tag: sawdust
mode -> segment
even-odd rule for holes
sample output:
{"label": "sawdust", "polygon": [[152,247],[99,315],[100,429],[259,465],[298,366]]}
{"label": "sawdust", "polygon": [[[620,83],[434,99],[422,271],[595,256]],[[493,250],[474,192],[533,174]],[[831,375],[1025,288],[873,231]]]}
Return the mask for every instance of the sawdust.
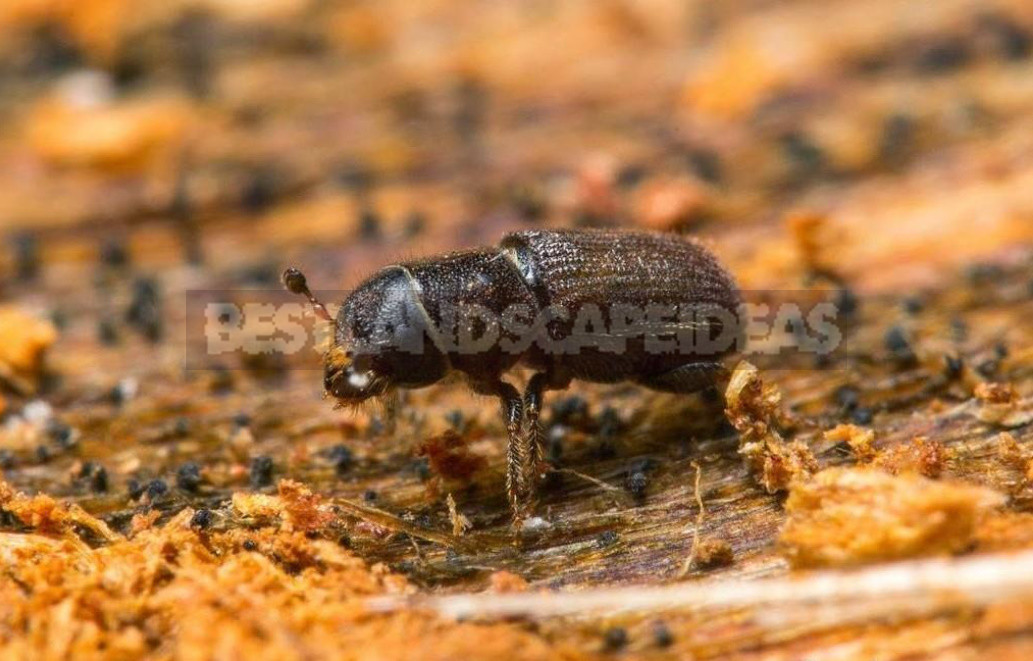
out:
{"label": "sawdust", "polygon": [[726,414],[730,422],[740,434],[739,452],[762,486],[770,493],[787,490],[792,482],[807,477],[818,468],[817,461],[809,447],[800,440],[786,441],[779,430],[787,425],[788,419],[781,406],[781,394],[776,387],[763,381],[756,367],[744,361],[735,368],[726,391]]}
{"label": "sawdust", "polygon": [[0,306],[0,382],[6,382],[16,390],[26,394],[35,390],[46,351],[57,340],[57,331],[52,323],[29,314],[20,309],[8,306]]}
{"label": "sawdust", "polygon": [[963,484],[933,481],[912,473],[895,476],[873,468],[829,468],[815,475],[811,480],[795,482],[786,503],[787,520],[781,531],[779,541],[783,554],[794,567],[848,566],[883,561],[960,552],[973,547],[978,518],[981,513],[1003,503],[1003,497],[992,490]]}
{"label": "sawdust", "polygon": [[[371,566],[333,541],[306,535],[301,529],[322,522],[322,508],[307,494],[290,484],[281,484],[280,496],[256,499],[248,511],[279,516],[281,520],[260,527],[223,532],[195,530],[188,524],[194,512],[189,507],[161,526],[139,526],[131,539],[110,532],[103,546],[92,548],[72,533],[76,525],[104,531],[104,522],[43,497],[24,497],[0,482],[0,508],[36,529],[34,533],[0,533],[0,656],[5,659],[84,658],[133,659],[144,655],[185,659],[518,658],[523,659],[578,658],[515,625],[455,623],[421,612],[370,615],[361,604],[365,596],[409,593],[412,589],[405,579],[378,565]],[[247,498],[234,500],[247,508]],[[513,587],[518,581],[497,581]]]}

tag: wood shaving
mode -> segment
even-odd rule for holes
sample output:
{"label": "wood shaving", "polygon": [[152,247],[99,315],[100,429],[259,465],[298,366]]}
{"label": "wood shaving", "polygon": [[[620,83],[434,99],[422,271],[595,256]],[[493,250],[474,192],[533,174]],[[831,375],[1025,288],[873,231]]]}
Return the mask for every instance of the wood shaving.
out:
{"label": "wood shaving", "polygon": [[788,518],[780,533],[779,542],[784,557],[795,567],[848,566],[895,559],[960,552],[973,546],[976,523],[981,513],[1003,503],[1003,496],[991,490],[964,484],[935,481],[913,474],[894,476],[872,468],[829,468],[815,475],[811,480],[794,483],[786,504]]}
{"label": "wood shaving", "polygon": [[763,382],[757,368],[742,360],[733,373],[726,391],[726,414],[731,424],[740,434],[739,453],[767,491],[773,493],[787,489],[793,481],[805,478],[818,469],[817,460],[807,445],[798,440],[786,442],[778,429],[786,424],[787,418],[781,407],[781,394],[775,386]]}

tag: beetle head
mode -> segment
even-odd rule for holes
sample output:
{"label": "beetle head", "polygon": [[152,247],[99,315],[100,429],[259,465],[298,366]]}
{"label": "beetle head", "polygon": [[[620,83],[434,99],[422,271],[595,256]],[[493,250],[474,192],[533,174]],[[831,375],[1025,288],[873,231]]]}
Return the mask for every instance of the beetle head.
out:
{"label": "beetle head", "polygon": [[[402,268],[390,267],[375,274],[360,285],[342,302],[336,320],[332,319],[335,341],[324,357],[324,390],[345,405],[354,405],[385,394],[395,387],[416,388],[432,384],[440,380],[448,370],[447,358],[429,338],[425,321],[427,317],[411,280]],[[325,309],[303,285],[304,281],[288,280],[289,269],[284,278],[289,290],[308,296],[318,312]]]}

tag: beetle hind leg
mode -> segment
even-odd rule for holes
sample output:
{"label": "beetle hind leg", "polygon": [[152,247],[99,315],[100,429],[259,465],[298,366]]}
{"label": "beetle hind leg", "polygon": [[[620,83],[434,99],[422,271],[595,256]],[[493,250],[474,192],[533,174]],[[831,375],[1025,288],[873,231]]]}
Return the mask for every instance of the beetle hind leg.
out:
{"label": "beetle hind leg", "polygon": [[727,377],[728,371],[721,363],[713,362],[697,362],[686,364],[656,375],[636,379],[637,383],[651,389],[664,392],[688,394],[698,392],[716,384]]}
{"label": "beetle hind leg", "polygon": [[551,468],[544,460],[544,434],[540,421],[540,415],[543,404],[544,391],[551,389],[563,389],[572,381],[569,377],[560,378],[549,372],[540,372],[534,374],[528,382],[524,397],[524,420],[523,433],[530,452],[530,461],[527,466],[529,483],[535,486],[542,480]]}
{"label": "beetle hind leg", "polygon": [[529,455],[528,462],[525,467],[528,482],[534,488],[543,477],[548,468],[544,463],[544,454],[543,445],[544,435],[539,419],[542,406],[543,394],[547,384],[547,375],[543,373],[536,373],[529,381],[524,396],[524,402],[523,439],[528,449]]}

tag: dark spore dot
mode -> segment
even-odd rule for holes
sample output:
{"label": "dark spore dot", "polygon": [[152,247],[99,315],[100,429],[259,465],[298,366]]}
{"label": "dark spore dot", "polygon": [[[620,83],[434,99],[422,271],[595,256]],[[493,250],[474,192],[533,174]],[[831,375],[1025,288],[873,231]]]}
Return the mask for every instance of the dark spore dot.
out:
{"label": "dark spore dot", "polygon": [[134,281],[130,303],[126,311],[126,321],[135,328],[147,339],[152,342],[157,342],[162,338],[164,331],[161,312],[161,297],[158,282],[152,278],[142,277]]}
{"label": "dark spore dot", "polygon": [[34,280],[39,273],[40,265],[38,242],[34,235],[27,233],[21,233],[14,236],[10,241],[14,256],[14,269],[16,278],[24,283]]}
{"label": "dark spore dot", "polygon": [[248,427],[251,423],[252,420],[250,415],[245,412],[238,412],[233,416],[232,421],[234,426],[238,428]]}
{"label": "dark spore dot", "polygon": [[68,324],[68,314],[63,308],[54,308],[50,313],[50,319],[52,324],[59,330],[63,330],[67,328]]}
{"label": "dark spore dot", "polygon": [[884,336],[884,345],[887,350],[898,363],[907,364],[913,363],[916,358],[905,330],[900,326],[893,326],[888,330]]}
{"label": "dark spore dot", "polygon": [[552,419],[553,423],[570,424],[582,421],[588,416],[588,404],[585,399],[577,395],[570,395],[556,400],[552,405]]}
{"label": "dark spore dot", "polygon": [[212,14],[201,9],[192,9],[184,13],[172,29],[172,35],[175,40],[175,47],[170,51],[178,56],[177,63],[184,87],[195,99],[205,99],[211,94],[213,76],[212,47],[214,27]]}
{"label": "dark spore dot", "polygon": [[122,241],[114,239],[109,239],[103,243],[100,249],[99,257],[102,264],[109,268],[118,270],[123,269],[129,265],[129,256],[124,243]]}
{"label": "dark spore dot", "polygon": [[113,346],[118,343],[119,337],[116,325],[110,318],[103,318],[98,321],[97,328],[97,338],[100,343],[106,346]]}
{"label": "dark spore dot", "polygon": [[425,215],[418,211],[412,211],[406,218],[403,228],[403,236],[406,238],[412,238],[420,235],[425,231],[427,224],[427,219]]}
{"label": "dark spore dot", "polygon": [[791,166],[797,178],[806,178],[816,175],[824,169],[825,163],[825,155],[821,148],[810,138],[801,132],[795,131],[782,135],[779,139],[779,145],[785,158]]}
{"label": "dark spore dot", "polygon": [[249,478],[251,487],[256,489],[266,487],[271,485],[273,481],[274,464],[272,458],[266,455],[260,455],[252,459],[250,466]]}
{"label": "dark spore dot", "polygon": [[43,445],[38,445],[35,450],[36,458],[39,463],[46,463],[52,458],[53,454],[47,446]]}
{"label": "dark spore dot", "polygon": [[343,188],[353,193],[361,195],[367,192],[374,182],[374,176],[373,172],[362,164],[357,162],[351,162],[344,165],[339,168],[335,177],[339,185]]}
{"label": "dark spore dot", "polygon": [[720,184],[723,178],[723,168],[720,159],[716,153],[707,149],[698,148],[689,150],[687,154],[687,161],[690,170],[704,181],[714,184]]}
{"label": "dark spore dot", "polygon": [[150,500],[154,501],[159,499],[168,493],[169,489],[167,483],[161,479],[154,479],[147,484],[146,489],[146,493]]}
{"label": "dark spore dot", "polygon": [[238,274],[238,278],[242,284],[249,284],[272,287],[276,285],[280,282],[280,278],[279,265],[272,261],[260,261],[244,268]]}
{"label": "dark spore dot", "polygon": [[147,71],[147,65],[140,48],[129,47],[123,47],[116,57],[115,61],[111,63],[110,68],[112,79],[116,88],[120,92],[130,92],[146,79]]}
{"label": "dark spore dot", "polygon": [[955,379],[961,375],[964,365],[963,359],[958,356],[948,354],[944,356],[944,373],[948,378]]}
{"label": "dark spore dot", "polygon": [[986,359],[976,366],[977,372],[981,375],[988,378],[994,376],[999,371],[1000,363],[998,359]]}
{"label": "dark spore dot", "polygon": [[921,298],[916,296],[910,296],[905,298],[902,305],[905,312],[910,315],[916,315],[923,311],[925,304]]}
{"label": "dark spore dot", "polygon": [[9,449],[0,449],[0,469],[7,470],[14,468],[17,464],[14,454]]}
{"label": "dark spore dot", "polygon": [[349,448],[341,443],[328,449],[326,453],[327,458],[333,466],[337,475],[342,476],[346,474],[352,466],[354,461],[353,454]]}
{"label": "dark spore dot", "polygon": [[816,369],[823,369],[828,367],[834,362],[828,352],[819,352],[814,355],[813,363]]}
{"label": "dark spore dot", "polygon": [[568,431],[566,427],[562,425],[555,425],[549,428],[547,436],[546,453],[547,461],[551,464],[558,465],[562,459],[564,446],[564,441],[567,437]]}
{"label": "dark spore dot", "polygon": [[882,159],[890,165],[898,164],[913,149],[916,131],[916,122],[911,116],[901,113],[891,113],[884,121],[880,143],[880,154]]}
{"label": "dark spore dot", "polygon": [[996,344],[994,348],[995,355],[1000,359],[1004,359],[1008,357],[1009,353],[1009,349],[1007,345],[1004,341],[1001,341]]}
{"label": "dark spore dot", "polygon": [[617,449],[612,440],[608,438],[602,438],[595,444],[592,455],[599,460],[607,460],[612,459],[617,456]]}
{"label": "dark spore dot", "polygon": [[240,199],[241,208],[250,215],[260,215],[268,210],[274,203],[278,195],[278,178],[272,170],[264,168],[260,168],[249,173],[242,189]]}
{"label": "dark spore dot", "polygon": [[951,321],[951,333],[954,340],[960,342],[967,340],[969,333],[968,325],[965,320],[959,317],[954,317]]}
{"label": "dark spore dot", "polygon": [[365,207],[360,211],[359,222],[359,236],[365,240],[374,240],[379,239],[382,235],[382,220],[377,212],[370,207]]}
{"label": "dark spore dot", "polygon": [[242,544],[242,548],[247,551],[253,551],[257,550],[258,546],[256,542],[250,538],[244,540]]}
{"label": "dark spore dot", "polygon": [[121,384],[116,384],[107,392],[107,399],[113,404],[117,406],[123,405],[129,398],[128,394]]}
{"label": "dark spore dot", "polygon": [[69,449],[75,445],[75,431],[71,426],[64,422],[54,419],[47,421],[46,429],[48,437],[57,445],[61,448],[65,450]]}
{"label": "dark spore dot", "polygon": [[1008,16],[998,13],[992,13],[981,16],[978,22],[978,30],[985,38],[995,53],[1006,60],[1017,60],[1025,58],[1033,51],[1033,39],[1027,30],[1015,22]]}
{"label": "dark spore dot", "polygon": [[628,490],[636,499],[640,500],[644,498],[648,482],[647,475],[641,471],[634,471],[628,475],[626,480],[625,485]]}
{"label": "dark spore dot", "polygon": [[628,635],[626,630],[622,627],[611,627],[605,632],[604,637],[605,647],[609,650],[619,650],[626,646],[628,641]]}
{"label": "dark spore dot", "polygon": [[616,182],[619,187],[624,188],[632,188],[638,185],[646,176],[648,171],[645,166],[638,164],[627,164],[620,168],[616,177]]}
{"label": "dark spore dot", "polygon": [[850,287],[840,287],[836,292],[834,303],[839,313],[845,316],[853,316],[857,311],[859,307],[859,300],[855,292]]}
{"label": "dark spore dot", "polygon": [[210,527],[214,518],[212,511],[208,509],[200,509],[195,511],[190,521],[190,527],[203,530]]}
{"label": "dark spore dot", "polygon": [[851,418],[855,424],[862,425],[862,426],[871,424],[873,420],[873,413],[870,408],[862,407],[858,407],[852,411]]}
{"label": "dark spore dot", "polygon": [[432,477],[432,472],[430,466],[429,461],[426,457],[422,457],[416,459],[409,464],[409,469],[420,481],[424,482],[428,480]]}
{"label": "dark spore dot", "polygon": [[35,76],[39,75],[44,76],[59,74],[77,67],[83,65],[83,57],[82,53],[73,40],[68,37],[67,33],[52,22],[47,22],[32,31],[27,63],[27,73]]}
{"label": "dark spore dot", "polygon": [[372,418],[366,431],[367,436],[373,438],[378,437],[385,433],[386,429],[386,423],[380,415],[374,415]]}
{"label": "dark spore dot", "polygon": [[225,365],[219,364],[215,364],[210,368],[211,374],[211,378],[209,384],[209,389],[213,394],[222,395],[230,392],[234,389],[235,380],[233,374]]}
{"label": "dark spore dot", "polygon": [[371,490],[366,490],[363,494],[363,500],[367,502],[374,502],[378,499],[378,495],[375,490],[369,489]]}
{"label": "dark spore dot", "polygon": [[970,283],[974,285],[984,285],[993,284],[1000,280],[1004,274],[1003,268],[999,264],[985,263],[976,263],[967,267],[966,272],[966,276]]}
{"label": "dark spore dot", "polygon": [[654,644],[658,647],[665,648],[671,646],[674,641],[673,635],[666,623],[659,621],[653,625],[652,631]]}
{"label": "dark spore dot", "polygon": [[508,201],[522,219],[529,222],[535,222],[543,218],[548,210],[548,203],[545,193],[535,183],[521,183],[511,187],[508,192]]}
{"label": "dark spore dot", "polygon": [[972,54],[967,44],[961,37],[952,35],[943,35],[917,47],[916,52],[915,66],[918,71],[924,73],[942,73],[952,71],[966,65],[971,59]]}
{"label": "dark spore dot", "polygon": [[598,422],[598,432],[601,437],[607,439],[616,437],[619,433],[623,425],[619,414],[615,408],[607,406],[600,412]]}
{"label": "dark spore dot", "polygon": [[454,429],[461,432],[465,425],[466,421],[462,411],[459,409],[454,409],[449,411],[445,415],[445,421]]}
{"label": "dark spore dot", "polygon": [[463,140],[471,140],[476,137],[482,127],[488,96],[486,88],[478,80],[467,77],[459,81],[455,88],[456,111],[453,120],[456,132]]}
{"label": "dark spore dot", "polygon": [[193,493],[197,491],[201,484],[202,479],[200,466],[195,462],[187,462],[178,468],[176,475],[176,483],[178,488],[184,491]]}
{"label": "dark spore dot", "polygon": [[619,534],[614,530],[608,530],[599,534],[596,538],[596,545],[600,548],[606,548],[616,544],[619,540]]}
{"label": "dark spore dot", "polygon": [[87,461],[82,466],[79,472],[79,479],[84,480],[88,485],[91,491],[98,493],[102,493],[107,491],[109,487],[108,475],[106,469],[101,465],[95,462]]}
{"label": "dark spore dot", "polygon": [[847,411],[851,411],[859,405],[860,401],[860,392],[857,387],[849,384],[845,384],[837,387],[833,394],[833,400],[838,406]]}
{"label": "dark spore dot", "polygon": [[126,486],[128,495],[131,500],[139,500],[142,496],[147,486],[136,479],[128,479]]}

